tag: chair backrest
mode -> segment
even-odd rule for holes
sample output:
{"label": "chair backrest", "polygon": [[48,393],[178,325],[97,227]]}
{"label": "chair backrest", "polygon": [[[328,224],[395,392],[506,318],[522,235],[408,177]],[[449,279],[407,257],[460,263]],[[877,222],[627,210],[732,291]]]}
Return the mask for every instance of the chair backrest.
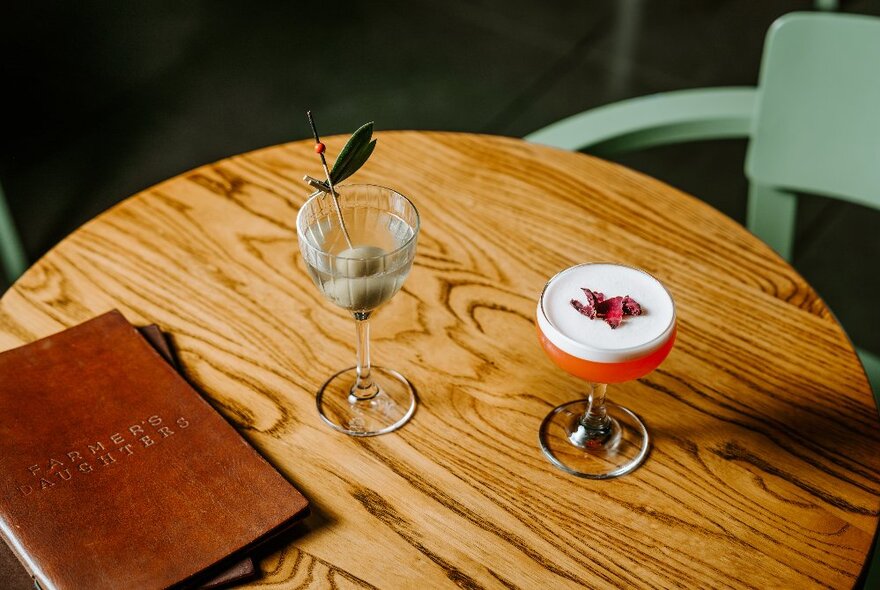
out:
{"label": "chair backrest", "polygon": [[746,163],[746,174],[753,183],[769,187],[832,196],[880,209],[880,18],[864,16],[817,13],[792,13],[779,18],[768,31],[761,68],[756,109]]}

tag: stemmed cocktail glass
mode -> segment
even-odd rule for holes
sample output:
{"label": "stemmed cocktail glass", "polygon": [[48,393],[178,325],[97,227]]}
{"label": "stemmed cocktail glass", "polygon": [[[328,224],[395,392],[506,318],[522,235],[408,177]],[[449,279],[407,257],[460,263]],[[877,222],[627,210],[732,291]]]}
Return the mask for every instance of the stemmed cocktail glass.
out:
{"label": "stemmed cocktail glass", "polygon": [[[629,473],[645,459],[649,446],[649,435],[643,422],[631,410],[605,401],[607,384],[639,379],[657,368],[670,352],[676,336],[675,306],[670,294],[658,280],[644,271],[623,265],[606,263],[588,263],[571,267],[560,272],[547,283],[540,297],[536,313],[539,340],[548,357],[563,370],[587,382],[587,397],[555,407],[541,424],[539,439],[543,452],[554,465],[574,475],[587,478],[606,479]],[[585,288],[604,296],[630,296],[640,304],[640,314],[624,318],[615,329],[600,317],[587,317],[589,304]]]}
{"label": "stemmed cocktail glass", "polygon": [[374,310],[391,299],[402,286],[412,266],[419,229],[419,215],[414,205],[404,196],[388,188],[370,185],[342,185],[335,188],[348,235],[343,230],[331,195],[319,193],[304,204],[297,215],[297,230],[300,249],[312,280],[327,299],[351,313],[355,319],[357,335],[357,364],[330,377],[317,393],[317,406],[322,419],[335,429],[354,436],[370,436],[390,432],[402,426],[414,413],[416,402],[413,386],[395,370],[370,366],[369,319]]}

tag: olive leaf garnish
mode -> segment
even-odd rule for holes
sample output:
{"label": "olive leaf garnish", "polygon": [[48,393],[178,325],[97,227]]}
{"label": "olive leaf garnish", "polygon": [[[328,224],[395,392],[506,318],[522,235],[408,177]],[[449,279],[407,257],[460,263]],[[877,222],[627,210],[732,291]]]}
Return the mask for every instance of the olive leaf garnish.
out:
{"label": "olive leaf garnish", "polygon": [[377,140],[371,139],[374,126],[373,122],[368,122],[357,129],[351,136],[343,147],[335,161],[330,174],[331,180],[334,185],[339,183],[351,176],[364,165],[374,150]]}

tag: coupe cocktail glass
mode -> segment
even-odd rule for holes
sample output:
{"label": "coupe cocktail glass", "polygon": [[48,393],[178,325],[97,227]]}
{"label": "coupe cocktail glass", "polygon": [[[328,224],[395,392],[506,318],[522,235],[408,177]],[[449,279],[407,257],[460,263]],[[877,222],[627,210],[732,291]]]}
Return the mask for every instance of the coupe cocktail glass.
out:
{"label": "coupe cocktail glass", "polygon": [[[674,303],[670,294],[658,280],[642,270],[622,265],[606,263],[588,263],[571,267],[558,273],[544,287],[537,307],[536,318],[539,340],[548,357],[563,370],[587,382],[587,399],[569,402],[553,409],[544,420],[540,428],[539,438],[542,450],[554,465],[574,475],[596,479],[612,478],[631,472],[645,459],[649,446],[649,435],[643,422],[631,411],[621,406],[606,402],[606,386],[643,377],[658,367],[670,352],[676,336],[676,317]],[[627,317],[615,330],[600,319],[589,319],[572,307],[571,300],[583,298],[583,288],[604,293],[607,297],[629,295],[641,304],[642,315]]]}
{"label": "coupe cocktail glass", "polygon": [[393,190],[373,185],[343,185],[336,188],[340,207],[351,242],[350,246],[341,227],[331,195],[321,193],[309,199],[298,212],[297,229],[300,249],[311,279],[327,299],[351,313],[355,319],[357,335],[357,364],[330,377],[317,393],[317,405],[321,418],[335,429],[353,436],[372,436],[396,430],[410,418],[415,410],[416,399],[412,384],[396,370],[370,366],[369,319],[374,310],[391,299],[402,286],[412,266],[419,229],[419,215],[411,201]]}

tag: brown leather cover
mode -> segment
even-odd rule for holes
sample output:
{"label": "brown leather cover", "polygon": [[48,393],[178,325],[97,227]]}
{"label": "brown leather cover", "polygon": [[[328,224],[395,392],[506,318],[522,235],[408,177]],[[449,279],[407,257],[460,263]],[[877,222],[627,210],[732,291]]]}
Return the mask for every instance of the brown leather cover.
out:
{"label": "brown leather cover", "polygon": [[138,327],[137,330],[140,334],[163,358],[167,362],[179,370],[179,367],[167,337],[156,324],[152,324],[142,327]]}
{"label": "brown leather cover", "polygon": [[[33,590],[34,586],[32,579],[11,550],[5,543],[0,543],[0,588],[7,590]],[[255,578],[257,574],[257,569],[252,557],[245,557],[212,578],[201,583],[199,587],[203,590],[217,590]],[[156,324],[137,328],[140,333],[160,354],[165,360],[177,368],[179,368],[167,337]]]}
{"label": "brown leather cover", "polygon": [[218,590],[232,586],[254,579],[258,576],[258,571],[252,558],[248,557],[237,562],[220,573],[206,581],[199,584],[198,588],[201,590]]}
{"label": "brown leather cover", "polygon": [[0,531],[45,590],[73,588],[163,588],[179,583],[202,583],[272,534],[285,529],[307,511],[307,501],[248,445],[136,332],[118,312],[111,312],[74,328],[0,355]]}
{"label": "brown leather cover", "polygon": [[[203,582],[198,586],[203,590],[218,590],[240,582],[252,579],[257,576],[257,568],[252,558],[247,556],[211,578]],[[147,326],[137,328],[139,332],[167,362],[179,370],[179,365],[167,337],[155,323]]]}
{"label": "brown leather cover", "polygon": [[[34,585],[32,579],[11,550],[5,543],[0,543],[0,587],[4,590],[34,590]],[[203,590],[217,590],[255,578],[257,574],[257,569],[252,557],[245,557],[212,578],[201,583],[199,587]],[[164,359],[178,369],[179,367],[167,337],[156,324],[137,328],[139,333],[157,350]]]}

